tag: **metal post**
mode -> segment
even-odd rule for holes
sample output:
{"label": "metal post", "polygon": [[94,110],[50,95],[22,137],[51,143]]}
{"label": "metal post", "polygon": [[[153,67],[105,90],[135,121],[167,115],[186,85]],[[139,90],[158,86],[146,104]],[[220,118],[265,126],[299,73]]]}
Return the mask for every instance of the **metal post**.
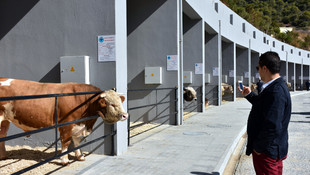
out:
{"label": "metal post", "polygon": [[58,146],[57,142],[58,138],[58,132],[57,131],[58,127],[58,123],[57,110],[57,95],[55,98],[55,105],[54,112],[55,126],[56,126],[55,131],[55,157],[57,154]]}
{"label": "metal post", "polygon": [[178,87],[176,87],[175,90],[175,119],[176,123],[175,121],[176,125],[178,125],[178,121],[177,123],[178,119]]}

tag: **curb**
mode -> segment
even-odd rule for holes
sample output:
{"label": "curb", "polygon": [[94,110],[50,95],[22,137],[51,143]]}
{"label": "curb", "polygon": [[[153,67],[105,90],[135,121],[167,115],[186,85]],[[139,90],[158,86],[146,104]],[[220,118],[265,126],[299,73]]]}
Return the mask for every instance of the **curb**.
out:
{"label": "curb", "polygon": [[215,172],[219,174],[223,174],[224,171],[228,163],[231,156],[235,149],[238,144],[238,143],[246,131],[246,124],[241,130],[239,133],[235,138],[231,145],[225,152],[221,159],[220,159],[218,164],[216,166],[213,172]]}

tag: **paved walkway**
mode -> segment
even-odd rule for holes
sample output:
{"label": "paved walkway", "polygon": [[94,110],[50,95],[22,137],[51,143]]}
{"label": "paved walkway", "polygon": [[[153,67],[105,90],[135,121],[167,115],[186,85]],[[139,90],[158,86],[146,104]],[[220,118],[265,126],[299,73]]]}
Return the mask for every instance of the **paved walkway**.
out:
{"label": "paved walkway", "polygon": [[[157,128],[133,138],[131,141],[132,145],[125,154],[118,156],[113,156],[91,155],[86,157],[86,161],[82,162],[76,162],[67,167],[63,168],[58,171],[53,173],[53,175],[69,175],[73,174],[78,175],[90,175],[94,174],[107,175],[165,175],[185,175],[189,174],[198,175],[211,175],[222,174],[226,165],[240,138],[245,132],[247,119],[251,106],[244,98],[235,102],[224,103],[222,106],[213,106],[208,108],[205,113],[198,114],[186,120],[183,125],[177,126],[163,125]],[[307,92],[293,92],[292,95],[301,94],[310,94]]]}

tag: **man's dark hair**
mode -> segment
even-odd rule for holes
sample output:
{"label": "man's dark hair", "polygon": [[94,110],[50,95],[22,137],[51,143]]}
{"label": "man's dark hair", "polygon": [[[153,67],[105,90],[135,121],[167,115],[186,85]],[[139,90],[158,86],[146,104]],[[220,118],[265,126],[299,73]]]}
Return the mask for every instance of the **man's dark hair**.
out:
{"label": "man's dark hair", "polygon": [[259,66],[261,67],[266,66],[272,74],[280,73],[281,63],[279,55],[275,52],[269,51],[267,52],[266,52],[259,57]]}

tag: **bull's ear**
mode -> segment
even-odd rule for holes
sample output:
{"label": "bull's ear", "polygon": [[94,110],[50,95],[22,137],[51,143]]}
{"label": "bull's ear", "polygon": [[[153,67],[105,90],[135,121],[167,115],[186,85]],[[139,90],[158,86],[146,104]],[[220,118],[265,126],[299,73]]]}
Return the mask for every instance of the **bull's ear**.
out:
{"label": "bull's ear", "polygon": [[125,101],[125,97],[124,96],[120,96],[122,103]]}
{"label": "bull's ear", "polygon": [[104,98],[100,98],[99,101],[98,101],[101,107],[106,107],[107,106],[106,102]]}

